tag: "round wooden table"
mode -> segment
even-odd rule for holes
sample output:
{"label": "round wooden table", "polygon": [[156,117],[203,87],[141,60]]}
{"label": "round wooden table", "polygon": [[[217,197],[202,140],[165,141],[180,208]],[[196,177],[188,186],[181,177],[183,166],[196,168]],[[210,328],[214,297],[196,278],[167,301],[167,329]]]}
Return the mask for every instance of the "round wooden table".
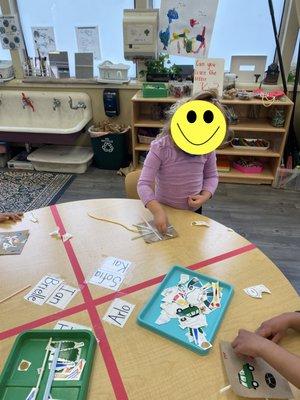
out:
{"label": "round wooden table", "polygon": [[[299,297],[289,282],[275,265],[258,249],[241,236],[215,221],[191,212],[166,208],[170,221],[179,234],[178,238],[148,245],[142,239],[131,241],[135,234],[119,226],[91,219],[87,213],[114,220],[130,225],[141,221],[141,215],[150,220],[150,214],[138,200],[115,199],[99,199],[62,204],[37,210],[38,223],[31,223],[28,212],[20,223],[14,224],[1,224],[0,232],[30,229],[30,235],[21,255],[0,256],[1,286],[0,299],[29,284],[34,285],[46,274],[59,274],[69,285],[78,286],[80,282],[80,268],[87,282],[104,257],[113,256],[132,261],[133,267],[126,277],[118,293],[93,285],[88,285],[92,299],[87,306],[86,295],[82,292],[77,295],[65,310],[61,311],[48,305],[38,306],[23,300],[24,293],[18,295],[0,305],[0,371],[4,365],[17,334],[27,328],[52,329],[58,319],[62,319],[92,327],[89,307],[94,307],[100,317],[94,331],[99,340],[89,387],[89,399],[108,399],[157,400],[169,398],[176,399],[237,399],[231,391],[219,396],[219,390],[228,384],[223,368],[218,344],[220,340],[232,341],[240,327],[255,331],[262,321],[282,312],[299,309]],[[135,316],[150,297],[158,281],[153,279],[168,272],[173,265],[189,266],[198,263],[200,271],[234,285],[234,296],[208,355],[202,357],[137,325]],[[115,295],[135,305],[135,309],[122,330],[101,320]],[[74,270],[63,242],[48,236],[56,228],[58,219],[73,237],[70,242],[73,254],[79,265]],[[243,288],[261,283],[265,284],[273,293],[264,295],[262,299],[252,299],[243,292]],[[300,340],[293,331],[281,343],[290,351],[300,354]],[[211,227],[192,227],[191,222],[195,220],[207,221]],[[295,397],[300,399],[299,392],[295,391]]]}

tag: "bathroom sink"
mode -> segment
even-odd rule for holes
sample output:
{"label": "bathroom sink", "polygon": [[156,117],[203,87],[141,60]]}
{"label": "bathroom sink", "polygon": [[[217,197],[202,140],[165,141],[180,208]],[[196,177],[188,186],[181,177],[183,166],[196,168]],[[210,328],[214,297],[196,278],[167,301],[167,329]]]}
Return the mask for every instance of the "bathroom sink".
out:
{"label": "bathroom sink", "polygon": [[32,138],[34,133],[44,134],[63,135],[71,135],[82,131],[92,118],[92,110],[90,97],[85,93],[76,92],[40,91],[24,91],[6,90],[0,92],[0,132],[9,132],[30,134]]}

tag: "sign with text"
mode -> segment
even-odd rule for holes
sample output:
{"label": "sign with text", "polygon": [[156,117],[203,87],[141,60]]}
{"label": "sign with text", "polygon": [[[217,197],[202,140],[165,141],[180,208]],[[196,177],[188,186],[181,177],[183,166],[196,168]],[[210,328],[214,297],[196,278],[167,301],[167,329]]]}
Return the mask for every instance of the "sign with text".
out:
{"label": "sign with text", "polygon": [[92,331],[93,330],[89,327],[75,323],[68,321],[63,320],[59,320],[54,327],[55,330],[77,330],[79,329],[88,330]]}
{"label": "sign with text", "polygon": [[70,286],[63,283],[52,293],[52,294],[46,302],[48,304],[56,307],[62,309],[64,309],[78,292],[80,290],[78,289]]}
{"label": "sign with text", "polygon": [[26,300],[34,303],[39,305],[43,305],[56,289],[60,286],[63,281],[62,279],[52,276],[45,275],[39,282],[24,298]]}
{"label": "sign with text", "polygon": [[114,257],[107,257],[102,263],[100,268],[96,270],[96,271],[91,278],[89,282],[93,284],[107,288],[113,290],[118,290],[124,279],[127,272],[128,272],[131,262],[126,260],[119,259]]}
{"label": "sign with text", "polygon": [[117,326],[123,328],[123,327],[127,321],[133,310],[135,306],[135,305],[132,304],[118,298],[114,300],[111,304],[104,317],[103,316],[103,320],[109,323]]}
{"label": "sign with text", "polygon": [[215,90],[221,98],[223,91],[224,69],[225,59],[206,59],[197,59],[195,63],[194,75],[193,94],[208,90]]}

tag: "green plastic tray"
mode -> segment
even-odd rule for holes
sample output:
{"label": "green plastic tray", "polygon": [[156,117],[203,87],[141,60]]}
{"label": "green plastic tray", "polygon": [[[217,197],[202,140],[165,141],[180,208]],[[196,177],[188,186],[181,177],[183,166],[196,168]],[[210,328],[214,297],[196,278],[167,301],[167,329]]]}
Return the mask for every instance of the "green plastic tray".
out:
{"label": "green plastic tray", "polygon": [[143,83],[143,88],[142,90],[144,99],[145,98],[156,98],[167,97],[168,95],[168,89],[165,84],[159,83]]}
{"label": "green plastic tray", "polygon": [[[22,333],[17,338],[6,362],[0,377],[0,400],[25,400],[30,392],[32,388],[36,386],[38,379],[37,369],[41,367],[45,356],[45,349],[51,336],[53,340],[68,340],[80,342],[84,342],[81,355],[86,361],[80,380],[58,381],[54,380],[52,384],[51,395],[53,399],[66,400],[82,400],[86,399],[94,355],[96,343],[96,340],[92,332],[85,330],[72,330],[68,331],[54,330],[35,330]],[[44,373],[36,400],[42,400],[43,395],[46,385],[49,372],[48,367]],[[32,362],[27,372],[18,371],[18,366],[23,359]]]}

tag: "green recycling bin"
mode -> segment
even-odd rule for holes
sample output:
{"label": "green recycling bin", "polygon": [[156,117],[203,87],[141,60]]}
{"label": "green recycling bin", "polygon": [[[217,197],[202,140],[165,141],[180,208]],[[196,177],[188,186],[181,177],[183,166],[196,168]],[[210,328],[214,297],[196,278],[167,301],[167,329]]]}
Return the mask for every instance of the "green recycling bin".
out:
{"label": "green recycling bin", "polygon": [[94,160],[96,167],[102,169],[117,170],[122,167],[126,161],[127,150],[126,152],[126,131],[119,133],[111,133],[96,137],[91,137],[91,141],[94,153]]}

